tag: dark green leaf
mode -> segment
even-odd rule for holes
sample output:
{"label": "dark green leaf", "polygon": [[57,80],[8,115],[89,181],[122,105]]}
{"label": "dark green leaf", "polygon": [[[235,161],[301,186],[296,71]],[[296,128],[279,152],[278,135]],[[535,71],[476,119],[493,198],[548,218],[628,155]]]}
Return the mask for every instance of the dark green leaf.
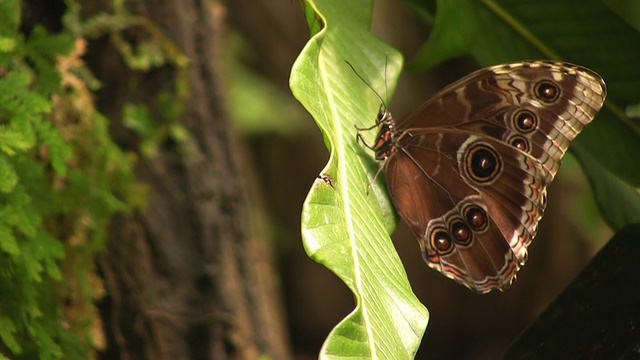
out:
{"label": "dark green leaf", "polygon": [[616,231],[629,224],[640,222],[640,195],[637,191],[608,170],[596,161],[581,146],[573,145],[573,153],[579,161],[589,180],[594,191],[596,201],[606,222]]}

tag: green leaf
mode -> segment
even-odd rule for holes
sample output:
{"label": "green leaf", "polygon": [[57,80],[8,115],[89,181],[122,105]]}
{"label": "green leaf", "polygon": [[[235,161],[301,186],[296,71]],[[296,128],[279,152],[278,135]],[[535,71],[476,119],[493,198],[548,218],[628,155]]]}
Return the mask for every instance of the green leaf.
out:
{"label": "green leaf", "polygon": [[295,137],[305,130],[311,129],[311,125],[304,122],[303,110],[296,104],[292,103],[289,95],[277,90],[275,85],[243,63],[242,59],[253,55],[251,46],[245,43],[244,38],[238,33],[231,31],[227,36],[227,43],[224,62],[227,84],[227,100],[230,116],[239,132],[248,135],[274,133],[284,137]]}
{"label": "green leaf", "polygon": [[23,152],[33,147],[33,143],[27,140],[22,132],[17,129],[13,129],[2,127],[0,130],[0,150],[10,156],[12,156],[19,152]]}
{"label": "green leaf", "polygon": [[38,85],[39,91],[47,96],[60,90],[61,76],[56,67],[56,57],[62,54],[68,54],[73,48],[74,41],[67,33],[53,34],[49,34],[45,28],[41,25],[36,25],[30,34],[27,44],[27,54],[37,73],[35,80]]}
{"label": "green leaf", "polygon": [[611,8],[611,10],[638,30],[640,30],[640,2],[636,1],[622,0],[602,0],[604,4]]}
{"label": "green leaf", "polygon": [[154,126],[153,119],[147,107],[143,104],[124,104],[122,119],[124,126],[142,136],[147,136],[152,133]]}
{"label": "green leaf", "polygon": [[56,173],[63,176],[67,174],[67,169],[66,162],[71,156],[72,150],[70,145],[66,144],[64,140],[57,129],[53,129],[50,123],[46,122],[37,123],[37,132],[43,144],[47,147],[51,164]]}
{"label": "green leaf", "polygon": [[640,104],[634,104],[627,106],[625,109],[625,115],[630,118],[636,119],[640,119]]}
{"label": "green leaf", "polygon": [[17,45],[17,43],[16,39],[2,36],[1,38],[0,36],[0,53],[8,53],[13,52]]}
{"label": "green leaf", "polygon": [[580,146],[574,144],[573,149],[573,153],[580,163],[589,180],[594,191],[597,203],[605,220],[611,228],[617,231],[627,225],[634,223],[640,223],[640,195],[637,191],[608,170],[592,158],[589,153]]}
{"label": "green leaf", "polygon": [[13,166],[9,162],[5,156],[0,156],[0,193],[8,193],[13,190],[16,185],[18,181],[18,177]]}
{"label": "green leaf", "polygon": [[[412,292],[405,272],[389,237],[390,226],[395,220],[394,213],[381,181],[376,181],[372,186],[373,193],[367,195],[366,188],[380,165],[373,160],[373,154],[356,140],[356,126],[363,128],[373,125],[381,102],[344,61],[349,61],[361,77],[386,97],[388,84],[395,84],[402,61],[397,52],[383,44],[369,33],[372,7],[371,1],[341,1],[317,0],[304,2],[306,16],[313,35],[294,64],[289,85],[294,95],[312,115],[321,130],[330,153],[329,162],[314,184],[303,206],[302,221],[302,232],[305,248],[310,257],[335,273],[354,292],[356,307],[352,313],[335,327],[323,345],[319,358],[328,359],[348,357],[353,358],[408,359],[415,355],[428,321],[428,312]],[[372,141],[375,133],[363,132],[368,141]]]}
{"label": "green leaf", "polygon": [[[428,40],[419,50],[408,69],[408,70],[413,71],[434,66],[450,58],[467,54],[473,45],[479,32],[479,21],[475,13],[473,3],[468,1],[449,0],[445,1],[438,1],[437,16],[431,33]],[[466,24],[463,26],[452,26],[452,24]],[[419,8],[418,5],[413,5]]]}
{"label": "green leaf", "polygon": [[8,254],[13,255],[19,255],[20,251],[14,235],[11,229],[4,224],[0,224],[0,250]]}
{"label": "green leaf", "polygon": [[13,353],[18,354],[22,353],[22,349],[14,336],[16,329],[14,322],[9,318],[4,316],[0,316],[0,338],[3,344],[7,346]]}
{"label": "green leaf", "polygon": [[1,2],[0,3],[0,33],[4,34],[16,32],[20,24],[20,13],[21,15],[20,6],[20,1],[16,0],[6,0]]}

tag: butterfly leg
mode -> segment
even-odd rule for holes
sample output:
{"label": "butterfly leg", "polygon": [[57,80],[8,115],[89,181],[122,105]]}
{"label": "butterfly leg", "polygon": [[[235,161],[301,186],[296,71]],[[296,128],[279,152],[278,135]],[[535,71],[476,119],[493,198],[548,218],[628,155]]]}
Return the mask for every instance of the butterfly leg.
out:
{"label": "butterfly leg", "polygon": [[356,139],[359,144],[360,142],[366,147],[371,150],[375,150],[375,146],[370,145],[366,142],[361,134],[362,131],[369,131],[376,127],[377,125],[377,124],[373,126],[368,128],[360,128],[356,125],[355,127],[357,131]]}

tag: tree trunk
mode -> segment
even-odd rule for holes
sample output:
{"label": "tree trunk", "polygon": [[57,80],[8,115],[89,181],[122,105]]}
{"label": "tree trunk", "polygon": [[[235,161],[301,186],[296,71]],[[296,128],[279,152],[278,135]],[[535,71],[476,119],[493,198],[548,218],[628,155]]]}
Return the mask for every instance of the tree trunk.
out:
{"label": "tree trunk", "polygon": [[[224,8],[214,1],[150,0],[125,1],[129,11],[147,18],[189,58],[188,97],[180,123],[189,133],[184,142],[167,137],[152,157],[140,157],[135,169],[136,178],[149,188],[148,205],[141,213],[116,219],[111,226],[108,250],[101,262],[109,294],[103,305],[107,334],[111,341],[104,358],[141,359],[256,359],[262,354],[278,360],[290,358],[288,341],[277,278],[274,274],[266,232],[253,219],[254,213],[260,215],[261,199],[250,183],[253,178],[242,155],[241,147],[230,129],[221,86],[220,62],[223,57]],[[100,109],[112,119],[120,119],[125,103],[143,103],[157,109],[158,89],[174,90],[177,70],[169,65],[146,73],[136,72],[127,67],[110,42],[100,40],[91,45],[87,60],[104,84],[98,98]],[[112,135],[125,148],[137,152],[140,139],[117,121],[112,124]],[[123,31],[123,35],[130,42],[148,34],[142,29],[131,28]],[[103,11],[107,11],[110,1],[102,1]],[[151,110],[157,120],[161,113]],[[251,205],[252,222],[247,218]],[[159,119],[157,127],[165,125]]]}

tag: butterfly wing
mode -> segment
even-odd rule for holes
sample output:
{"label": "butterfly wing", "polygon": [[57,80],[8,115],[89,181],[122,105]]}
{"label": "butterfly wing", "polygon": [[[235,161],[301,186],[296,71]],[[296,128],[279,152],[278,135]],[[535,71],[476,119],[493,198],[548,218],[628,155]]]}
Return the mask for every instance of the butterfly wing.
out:
{"label": "butterfly wing", "polygon": [[507,288],[515,278],[516,272],[526,259],[526,249],[537,232],[537,226],[546,206],[546,187],[552,180],[571,141],[593,118],[602,105],[606,92],[603,80],[590,70],[563,63],[531,62],[504,65],[481,70],[451,85],[396,124],[396,138],[394,151],[386,160],[386,174],[389,193],[399,213],[418,237],[426,262],[447,276],[480,293]]}
{"label": "butterfly wing", "polygon": [[552,179],[556,174],[563,156],[570,143],[595,116],[602,106],[606,95],[606,87],[602,78],[590,69],[567,63],[544,61],[532,61],[501,65],[479,70],[447,87],[419,107],[396,124],[397,130],[411,132],[432,127],[463,129],[486,135],[515,146],[535,157],[547,169]]}
{"label": "butterfly wing", "polygon": [[[489,137],[454,130],[442,132],[423,132],[404,143],[401,152],[388,159],[386,173],[389,192],[399,213],[418,237],[425,260],[429,265],[451,278],[480,293],[508,287],[520,266],[526,260],[526,246],[536,234],[538,222],[544,210],[545,203],[546,171],[534,158]],[[482,166],[483,161],[489,165]]]}

